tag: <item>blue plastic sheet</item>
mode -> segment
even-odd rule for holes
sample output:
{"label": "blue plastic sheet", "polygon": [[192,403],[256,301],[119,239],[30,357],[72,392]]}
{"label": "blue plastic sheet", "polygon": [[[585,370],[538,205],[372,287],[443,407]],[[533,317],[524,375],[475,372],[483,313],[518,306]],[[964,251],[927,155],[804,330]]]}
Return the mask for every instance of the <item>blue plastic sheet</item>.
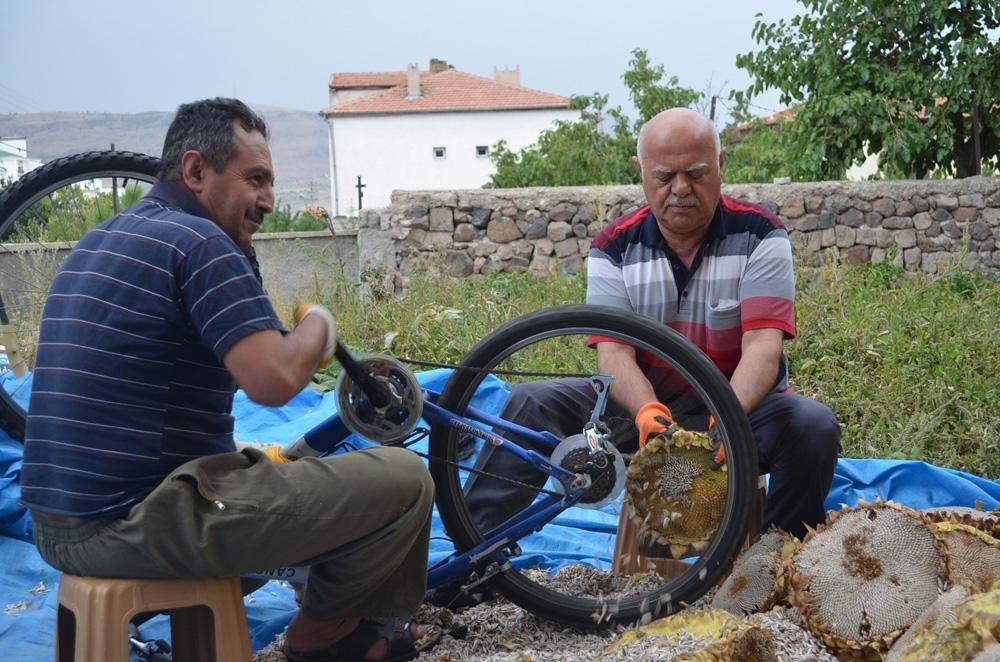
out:
{"label": "blue plastic sheet", "polygon": [[[30,515],[18,504],[21,446],[0,430],[0,608],[0,659],[7,661],[52,660],[57,587],[60,573],[43,563],[31,542]],[[859,499],[892,499],[915,508],[983,505],[987,508],[1000,507],[1000,483],[919,462],[843,459],[838,462],[833,485],[826,502],[828,510],[856,504]],[[610,565],[618,516],[617,503],[600,510],[569,509],[541,532],[522,541],[523,556],[518,559],[518,565],[539,565],[554,568],[565,562],[581,560],[602,568]],[[237,438],[247,441],[288,443],[330,416],[337,409],[334,393],[319,394],[307,389],[281,408],[261,407],[238,392],[234,405]],[[268,644],[287,624],[296,608],[291,590],[273,581],[246,598],[246,610],[255,652]],[[497,413],[509,391],[501,381],[490,379],[472,405]],[[446,556],[453,551],[435,511],[432,527],[431,562]],[[439,391],[447,379],[449,371],[435,370],[417,375],[423,387]],[[165,619],[157,618],[142,627],[143,638],[169,638]],[[426,452],[426,440],[416,447]],[[370,444],[354,439],[359,447]]]}

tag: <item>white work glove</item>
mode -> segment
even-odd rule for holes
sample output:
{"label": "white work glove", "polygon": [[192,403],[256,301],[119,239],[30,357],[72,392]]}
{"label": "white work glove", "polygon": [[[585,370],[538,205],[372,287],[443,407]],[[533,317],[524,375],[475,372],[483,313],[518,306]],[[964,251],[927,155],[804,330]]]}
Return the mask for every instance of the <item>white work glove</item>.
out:
{"label": "white work glove", "polygon": [[321,368],[328,366],[332,359],[337,343],[336,327],[334,319],[331,313],[326,307],[319,304],[304,303],[297,306],[294,315],[294,320],[297,326],[305,319],[311,315],[319,316],[326,324],[327,328],[327,334],[326,341],[323,352],[323,357],[320,363]]}

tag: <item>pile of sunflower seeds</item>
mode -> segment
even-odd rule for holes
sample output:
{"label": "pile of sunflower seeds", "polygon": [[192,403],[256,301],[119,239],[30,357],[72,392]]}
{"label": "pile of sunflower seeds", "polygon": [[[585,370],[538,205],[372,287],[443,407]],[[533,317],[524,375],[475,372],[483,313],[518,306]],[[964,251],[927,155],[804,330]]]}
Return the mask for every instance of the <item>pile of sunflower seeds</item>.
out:
{"label": "pile of sunflower seeds", "polygon": [[[611,650],[607,649],[628,629],[623,626],[597,632],[582,632],[540,619],[502,598],[454,613],[425,604],[416,616],[418,622],[440,624],[445,633],[437,645],[420,659],[442,662],[484,661],[489,662],[559,662],[581,660],[606,660],[610,662],[623,662],[637,659],[666,662],[704,647],[708,642],[688,633],[669,638],[653,636],[639,637],[634,643]],[[836,662],[819,641],[802,627],[797,609],[779,609],[746,617],[747,621],[765,629],[773,635],[777,659],[783,662]],[[616,577],[607,572],[575,566],[572,572],[562,572],[548,580],[563,592],[594,596],[645,589],[642,583],[656,579]],[[284,635],[279,635],[277,639],[253,658],[254,662],[286,662],[281,650]],[[706,607],[711,593],[691,605],[692,609]]]}

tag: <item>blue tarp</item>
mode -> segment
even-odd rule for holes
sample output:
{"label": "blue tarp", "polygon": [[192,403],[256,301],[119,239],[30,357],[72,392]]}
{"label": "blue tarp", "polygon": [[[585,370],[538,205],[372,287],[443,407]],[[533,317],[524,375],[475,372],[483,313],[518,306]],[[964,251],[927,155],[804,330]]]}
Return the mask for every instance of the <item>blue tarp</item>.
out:
{"label": "blue tarp", "polygon": [[[0,608],[0,660],[51,660],[59,572],[43,563],[31,542],[30,517],[18,503],[21,446],[0,430]],[[915,508],[973,505],[980,501],[987,508],[1000,507],[1000,481],[989,481],[969,474],[912,461],[840,459],[826,504],[828,509],[839,509],[842,504],[854,505],[859,499],[890,498]],[[567,560],[583,559],[603,568],[611,563],[618,506],[612,505],[602,510],[570,509],[542,532],[523,541],[521,563],[554,567]],[[327,418],[337,409],[333,393],[322,395],[307,389],[282,408],[260,407],[239,392],[234,405],[237,438],[247,441],[288,443]],[[246,609],[255,651],[267,645],[284,628],[295,609],[291,590],[273,581],[247,598]],[[502,381],[489,381],[474,405],[490,411],[498,411],[508,392]],[[453,550],[435,513],[432,534],[431,561],[444,557]],[[442,388],[449,372],[437,369],[417,375],[422,385],[434,389]],[[167,626],[161,617],[142,627],[144,638],[167,638]]]}

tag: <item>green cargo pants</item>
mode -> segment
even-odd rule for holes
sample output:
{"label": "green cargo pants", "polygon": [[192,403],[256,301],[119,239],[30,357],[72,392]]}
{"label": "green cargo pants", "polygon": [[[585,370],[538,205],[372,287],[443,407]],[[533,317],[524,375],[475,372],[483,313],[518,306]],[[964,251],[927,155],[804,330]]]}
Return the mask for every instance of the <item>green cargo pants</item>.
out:
{"label": "green cargo pants", "polygon": [[73,574],[102,577],[190,578],[231,576],[290,565],[311,565],[302,611],[311,618],[328,619],[350,616],[409,616],[421,605],[426,586],[430,520],[435,486],[419,457],[400,448],[378,448],[326,458],[304,458],[289,464],[274,464],[254,448],[200,458],[180,466],[123,518],[71,522],[35,517],[35,542],[43,559],[58,569]]}

